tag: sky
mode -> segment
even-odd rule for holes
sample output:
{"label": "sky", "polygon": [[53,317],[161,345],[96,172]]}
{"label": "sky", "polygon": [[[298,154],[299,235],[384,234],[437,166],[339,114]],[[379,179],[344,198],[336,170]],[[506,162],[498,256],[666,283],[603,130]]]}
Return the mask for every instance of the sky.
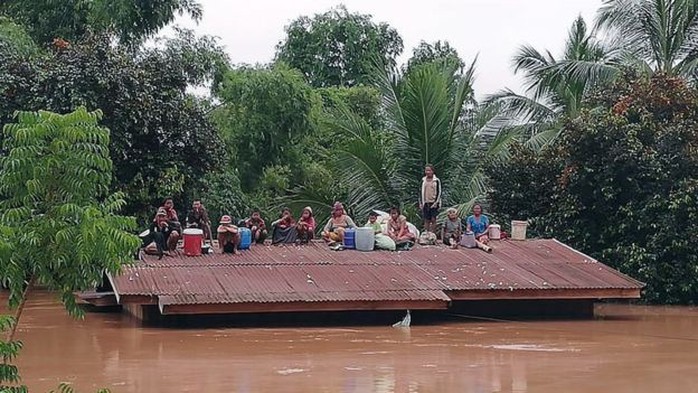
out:
{"label": "sky", "polygon": [[447,40],[468,64],[478,55],[475,92],[479,98],[507,87],[522,93],[521,79],[513,73],[511,58],[521,45],[529,44],[540,50],[548,49],[556,56],[561,52],[569,28],[576,17],[581,14],[590,25],[603,0],[401,0],[257,0],[241,2],[226,0],[199,0],[203,7],[203,17],[197,24],[185,17],[178,18],[175,23],[181,26],[195,29],[198,34],[205,34],[219,37],[233,63],[267,63],[273,59],[276,44],[284,38],[284,27],[299,16],[320,13],[340,4],[345,4],[349,11],[372,15],[375,22],[386,22],[397,30],[403,39],[405,49],[397,63],[406,62],[420,41]]}

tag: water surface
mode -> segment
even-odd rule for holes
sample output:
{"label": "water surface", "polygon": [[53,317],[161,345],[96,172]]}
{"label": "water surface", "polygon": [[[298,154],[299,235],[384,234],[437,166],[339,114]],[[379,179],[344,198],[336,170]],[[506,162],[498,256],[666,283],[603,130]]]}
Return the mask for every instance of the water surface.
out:
{"label": "water surface", "polygon": [[26,344],[17,362],[25,381],[32,392],[46,392],[62,381],[71,382],[81,392],[92,392],[101,386],[117,392],[254,392],[543,392],[698,392],[698,309],[685,308],[605,305],[597,306],[598,319],[581,321],[496,322],[465,320],[411,328],[407,330],[381,326],[317,328],[211,328],[182,329],[142,327],[122,314],[89,313],[84,321],[72,320],[50,294],[36,293],[31,296],[21,321],[18,336]]}

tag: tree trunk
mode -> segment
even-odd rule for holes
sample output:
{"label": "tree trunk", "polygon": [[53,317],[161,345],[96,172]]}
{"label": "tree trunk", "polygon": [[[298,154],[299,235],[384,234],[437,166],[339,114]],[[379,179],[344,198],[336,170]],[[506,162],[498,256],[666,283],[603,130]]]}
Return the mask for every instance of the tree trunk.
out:
{"label": "tree trunk", "polygon": [[13,341],[20,319],[22,313],[27,299],[30,291],[34,284],[35,279],[33,275],[29,281],[25,289],[21,300],[14,317],[14,323],[10,331],[8,332],[6,341],[8,342]]}

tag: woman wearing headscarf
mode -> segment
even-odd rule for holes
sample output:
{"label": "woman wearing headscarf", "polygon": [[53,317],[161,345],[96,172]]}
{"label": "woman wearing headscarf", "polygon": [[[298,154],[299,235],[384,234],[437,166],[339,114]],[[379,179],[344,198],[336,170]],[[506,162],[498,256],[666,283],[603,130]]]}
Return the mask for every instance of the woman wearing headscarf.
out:
{"label": "woman wearing headscarf", "polygon": [[353,221],[346,213],[341,202],[335,202],[333,206],[332,214],[324,228],[322,234],[324,239],[329,242],[343,242],[344,238],[345,229],[356,227]]}

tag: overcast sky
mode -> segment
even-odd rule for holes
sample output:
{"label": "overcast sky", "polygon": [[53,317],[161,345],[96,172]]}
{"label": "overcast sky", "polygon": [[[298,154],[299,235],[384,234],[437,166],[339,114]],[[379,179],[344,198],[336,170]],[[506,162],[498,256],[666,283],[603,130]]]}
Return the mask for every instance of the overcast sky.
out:
{"label": "overcast sky", "polygon": [[403,38],[405,49],[398,62],[404,62],[410,57],[413,48],[421,41],[447,40],[468,64],[478,54],[476,92],[480,97],[506,87],[521,91],[520,82],[514,74],[511,65],[511,57],[521,44],[530,44],[540,50],[549,48],[556,56],[560,53],[568,30],[575,18],[581,14],[590,24],[603,0],[418,0],[347,0],[341,1],[319,0],[257,0],[241,2],[226,0],[199,0],[203,7],[203,18],[197,25],[181,17],[176,24],[195,29],[198,33],[218,36],[234,63],[266,63],[273,59],[276,44],[284,38],[284,26],[300,15],[310,15],[323,12],[341,3],[345,4],[350,12],[370,13],[376,22],[385,21],[395,28]]}

